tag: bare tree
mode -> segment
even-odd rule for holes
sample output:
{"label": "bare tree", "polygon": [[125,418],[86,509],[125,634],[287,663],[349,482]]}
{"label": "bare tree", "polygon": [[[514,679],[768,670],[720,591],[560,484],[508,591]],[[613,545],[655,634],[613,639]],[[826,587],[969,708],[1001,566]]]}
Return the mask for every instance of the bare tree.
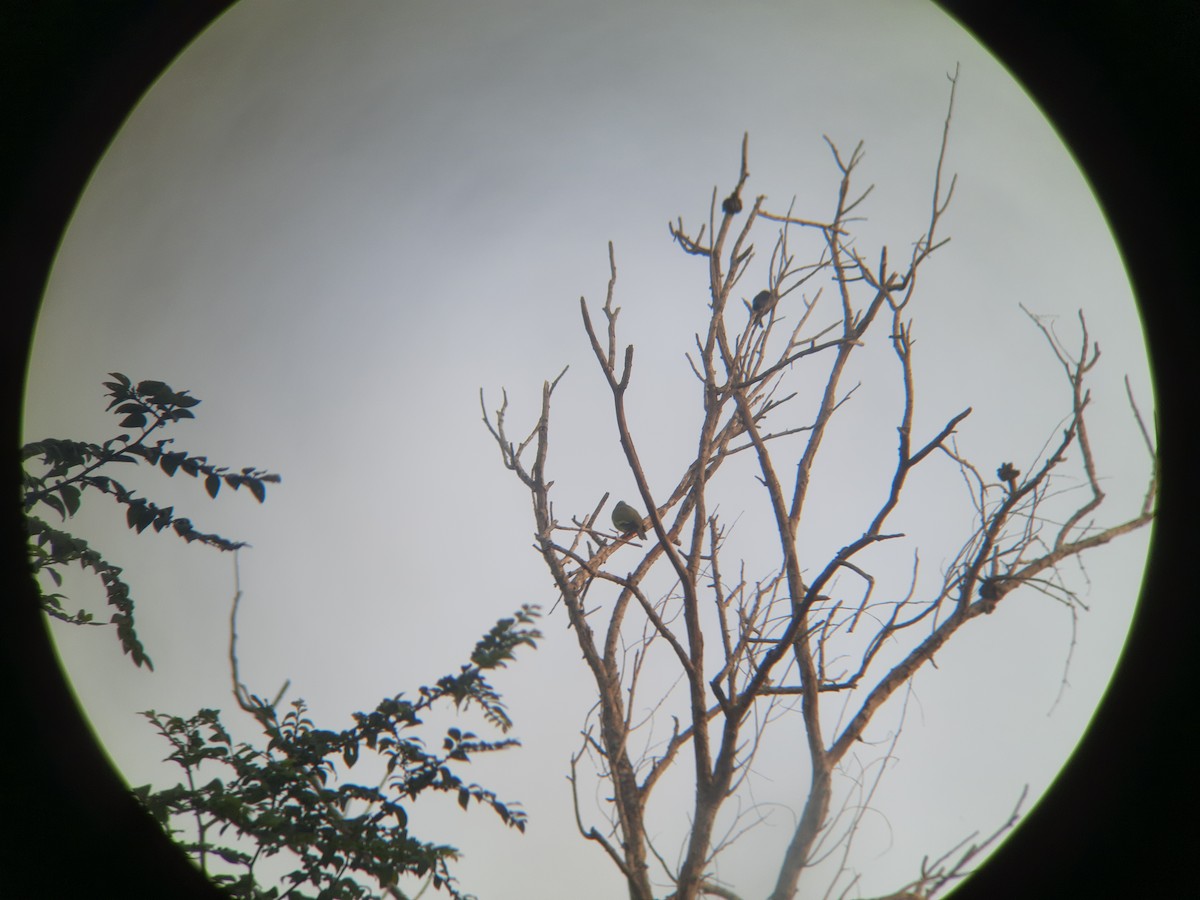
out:
{"label": "bare tree", "polygon": [[[617,344],[616,259],[610,243],[610,275],[601,326],[581,297],[583,326],[611,394],[617,434],[647,516],[638,524],[615,516],[616,537],[601,519],[608,494],[586,515],[559,521],[551,503],[548,465],[551,399],[565,372],[543,387],[540,417],[531,432],[517,443],[507,436],[507,399],[490,415],[481,392],[484,419],[507,466],[529,490],[533,504],[536,546],[552,575],[597,691],[597,702],[571,766],[579,831],[602,847],[625,877],[632,900],[651,900],[664,877],[674,899],[739,896],[713,877],[712,860],[754,822],[718,828],[721,806],[735,794],[780,719],[802,723],[810,781],[779,868],[771,900],[791,900],[804,870],[852,841],[858,818],[832,808],[834,775],[877,714],[969,622],[989,613],[1022,586],[1042,590],[1075,609],[1082,603],[1059,573],[1064,561],[1150,523],[1158,477],[1153,443],[1129,394],[1151,461],[1145,500],[1136,516],[1103,528],[1093,519],[1104,499],[1085,419],[1091,397],[1085,381],[1100,356],[1080,312],[1078,342],[1069,348],[1045,322],[1029,314],[1062,367],[1069,405],[1061,433],[1051,437],[1025,473],[1006,461],[991,475],[959,451],[953,437],[973,410],[947,411],[940,426],[922,434],[915,428],[914,311],[919,272],[946,242],[941,225],[956,183],[943,173],[958,73],[954,74],[934,177],[928,225],[900,266],[890,266],[887,246],[868,256],[854,241],[856,214],[871,188],[857,193],[853,181],[863,155],[861,142],[848,157],[826,138],[840,177],[834,214],[827,221],[771,209],[763,195],[746,201],[748,138],[743,139],[739,177],[727,197],[713,190],[708,224],[691,234],[679,219],[669,229],[679,248],[707,264],[710,296],[708,319],[688,359],[703,396],[694,457],[671,485],[650,483],[626,414],[634,373],[634,348]],[[870,336],[890,344],[899,399],[894,464],[877,476],[878,493],[854,537],[826,559],[807,558],[798,534],[809,505],[814,466],[854,390],[845,373]],[[961,472],[974,506],[974,523],[932,588],[920,587],[917,552],[898,580],[872,553],[878,546],[906,538],[888,523],[918,468],[937,465]],[[764,575],[751,576],[745,557],[729,559],[733,521],[718,509],[717,484],[733,459],[751,459],[778,538],[777,561]],[[691,754],[695,788],[686,843],[676,863],[668,863],[646,827],[653,792],[686,753]],[[894,896],[927,896],[964,875],[970,860],[1018,818],[1019,803],[1010,820],[982,844],[963,844],[930,863]],[[590,757],[612,798],[612,817],[606,829],[587,824],[579,807],[579,762]],[[734,297],[756,253],[750,238],[765,226],[775,232],[767,286],[749,302]],[[651,653],[669,658],[686,701],[670,716],[668,692],[644,686]],[[1069,453],[1082,472],[1083,500],[1061,489]],[[589,603],[589,591],[603,583],[616,586],[612,605]],[[839,576],[860,586],[853,601],[832,599]],[[631,545],[641,554],[632,570],[614,565],[614,555]],[[651,589],[652,572],[669,575],[669,588]],[[865,479],[850,489],[860,499],[873,483]],[[813,251],[805,263],[793,247],[807,242]],[[827,710],[834,701],[848,710],[835,720]]]}

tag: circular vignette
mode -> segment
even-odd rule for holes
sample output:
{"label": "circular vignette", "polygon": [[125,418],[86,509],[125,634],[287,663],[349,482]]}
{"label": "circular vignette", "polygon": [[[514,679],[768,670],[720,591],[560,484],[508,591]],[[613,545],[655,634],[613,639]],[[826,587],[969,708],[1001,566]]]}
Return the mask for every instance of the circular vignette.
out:
{"label": "circular vignette", "polygon": [[[1195,449],[1175,424],[1185,421],[1195,375],[1186,341],[1196,316],[1181,266],[1195,229],[1184,219],[1197,194],[1182,141],[1160,143],[1162,112],[1195,119],[1195,65],[1180,48],[1194,45],[1196,24],[1182,4],[1139,11],[1135,24],[1122,9],[1010,0],[1006,3],[942,3],[1002,59],[1047,111],[1090,176],[1124,252],[1147,325],[1160,403],[1164,491],[1141,608],[1116,680],[1080,748],[1042,803],[981,871],[954,894],[968,899],[997,896],[1060,897],[1066,887],[1079,894],[1166,894],[1183,876],[1169,869],[1189,835],[1168,824],[1185,820],[1181,805],[1193,795],[1178,782],[1190,770],[1172,726],[1183,685],[1184,636],[1194,633],[1177,619],[1195,612],[1153,601],[1177,594],[1172,560],[1183,559],[1187,492],[1170,489]],[[59,236],[94,163],[142,92],[188,42],[231,4],[220,2],[193,4],[184,12],[144,3],[121,3],[98,12],[66,2],[48,2],[4,15],[4,77],[14,141],[5,141],[2,246],[11,295],[4,334],[6,452],[15,455],[21,386],[33,317]],[[21,520],[15,513],[6,518],[5,561],[16,600],[3,629],[3,670],[10,699],[4,753],[10,775],[5,871],[16,874],[17,896],[82,891],[130,896],[217,896],[133,803],[84,724],[59,671],[25,577]],[[1096,860],[1122,860],[1119,871]]]}

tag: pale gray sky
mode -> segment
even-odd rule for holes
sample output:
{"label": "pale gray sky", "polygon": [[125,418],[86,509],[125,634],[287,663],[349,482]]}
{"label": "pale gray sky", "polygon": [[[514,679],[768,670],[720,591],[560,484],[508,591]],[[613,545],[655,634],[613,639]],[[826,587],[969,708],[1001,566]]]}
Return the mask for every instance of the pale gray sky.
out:
{"label": "pale gray sky", "polygon": [[[324,727],[344,727],[350,712],[453,671],[490,624],[526,601],[551,606],[556,598],[532,544],[529,502],[479,421],[478,388],[495,404],[507,386],[514,433],[532,424],[542,382],[570,363],[555,410],[551,465],[559,517],[591,509],[605,490],[633,499],[601,380],[579,323],[578,296],[603,303],[610,239],[620,268],[621,339],[639,348],[630,409],[650,476],[672,484],[693,445],[686,414],[694,384],[683,356],[706,313],[706,268],[671,245],[667,220],[705,221],[712,188],[733,186],[742,132],[750,132],[750,193],[819,218],[833,209],[837,178],[822,133],[846,150],[865,140],[861,184],[876,183],[858,240],[904,251],[923,229],[951,70],[963,64],[947,167],[960,178],[946,227],[953,240],[925,269],[916,307],[918,430],[930,431],[968,404],[976,408],[958,442],[987,472],[1007,458],[1026,470],[1067,409],[1058,367],[1017,304],[1054,316],[1069,337],[1081,306],[1104,353],[1095,375],[1092,433],[1109,497],[1106,523],[1134,514],[1143,492],[1146,460],[1128,413],[1121,379],[1128,374],[1147,414],[1153,404],[1140,326],[1119,256],[1085,180],[1045,119],[1000,66],[928,2],[478,2],[332,4],[274,0],[235,6],[196,41],[149,91],[100,163],[64,238],[35,336],[26,435],[103,439],[113,432],[98,383],[112,370],[189,389],[205,402],[175,431],[179,446],[229,466],[257,465],[284,474],[261,508],[246,494],[209,502],[197,483],[131,478],[153,498],[175,503],[201,527],[252,542],[243,557],[242,675],[254,690],[271,694],[287,678]],[[1065,695],[1055,704],[1073,636],[1067,610],[1032,591],[1011,596],[998,614],[976,622],[917,679],[903,739],[852,860],[867,895],[893,888],[970,832],[998,826],[1027,782],[1038,797],[1065,761],[1105,689],[1135,606],[1149,534],[1141,533],[1086,561],[1089,580]],[[253,731],[231,708],[225,658],[231,559],[164,535],[128,533],[120,513],[92,504],[77,527],[127,571],[154,674],[133,669],[107,631],[54,628],[65,666],[107,750],[130,783],[175,783],[161,744],[135,713],[146,708],[181,714],[219,705],[243,738]],[[430,808],[412,823],[418,836],[460,846],[462,886],[486,899],[619,896],[621,883],[605,856],[576,833],[564,774],[590,701],[587,675],[561,609],[543,623],[544,643],[497,679],[525,746],[473,764],[465,773],[531,813],[524,837],[484,813]],[[832,437],[812,555],[844,543],[872,496],[846,502],[844,478],[876,445],[893,454],[888,384],[866,384]],[[765,895],[802,786],[764,754],[753,795],[777,816],[731,851],[719,872],[747,897]],[[924,574],[935,580],[970,512],[952,477],[897,515],[921,542]],[[669,848],[681,829],[683,803],[654,817]],[[75,595],[99,609],[99,591],[80,579]],[[774,234],[758,233],[760,279]]]}

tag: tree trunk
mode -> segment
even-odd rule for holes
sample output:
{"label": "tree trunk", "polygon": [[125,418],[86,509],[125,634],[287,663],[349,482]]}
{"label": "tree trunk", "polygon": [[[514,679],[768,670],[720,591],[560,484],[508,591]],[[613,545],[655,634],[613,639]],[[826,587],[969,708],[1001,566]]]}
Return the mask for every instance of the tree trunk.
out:
{"label": "tree trunk", "polygon": [[798,880],[809,858],[813,844],[827,818],[831,792],[831,770],[824,767],[818,769],[814,767],[812,786],[802,816],[787,850],[775,889],[768,900],[793,900],[797,889]]}

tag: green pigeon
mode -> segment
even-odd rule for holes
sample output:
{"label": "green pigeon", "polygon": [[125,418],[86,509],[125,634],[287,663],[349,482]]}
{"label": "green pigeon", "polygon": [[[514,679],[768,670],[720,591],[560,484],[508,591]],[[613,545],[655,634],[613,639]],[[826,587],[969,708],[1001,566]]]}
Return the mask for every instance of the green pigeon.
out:
{"label": "green pigeon", "polygon": [[646,539],[646,534],[642,524],[642,518],[636,509],[623,501],[619,501],[614,508],[611,516],[613,524],[618,531],[625,535],[636,532],[642,540]]}
{"label": "green pigeon", "polygon": [[751,306],[754,322],[759,323],[762,319],[775,305],[778,299],[776,294],[770,290],[762,290],[753,299]]}

